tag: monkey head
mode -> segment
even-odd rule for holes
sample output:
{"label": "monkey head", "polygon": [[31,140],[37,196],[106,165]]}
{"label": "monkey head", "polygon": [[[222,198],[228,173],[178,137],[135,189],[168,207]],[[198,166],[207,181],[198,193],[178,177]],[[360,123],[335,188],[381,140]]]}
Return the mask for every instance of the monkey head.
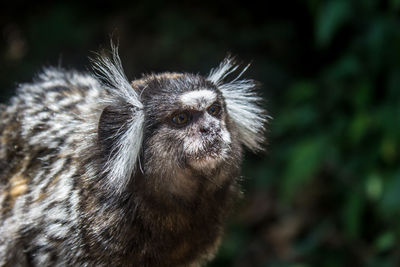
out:
{"label": "monkey head", "polygon": [[[229,82],[224,82],[225,78],[238,67],[231,58],[227,58],[206,77],[185,73],[165,73],[154,75],[147,75],[130,83],[123,84],[114,77],[106,77],[115,88],[127,87],[123,93],[119,93],[119,101],[112,103],[104,109],[99,122],[99,141],[105,149],[105,169],[110,184],[125,177],[125,185],[135,180],[134,173],[139,174],[141,180],[153,191],[183,195],[197,190],[200,184],[208,184],[208,188],[219,188],[230,179],[234,179],[239,172],[243,144],[252,150],[259,150],[264,139],[264,125],[266,118],[264,110],[259,106],[260,99],[254,91],[256,84],[253,80],[239,80],[240,76]],[[110,61],[104,60],[107,73],[119,73],[118,64],[111,65]],[[116,187],[118,191],[122,190],[120,185]],[[117,68],[114,72],[109,69]],[[121,79],[125,78],[121,72]]]}

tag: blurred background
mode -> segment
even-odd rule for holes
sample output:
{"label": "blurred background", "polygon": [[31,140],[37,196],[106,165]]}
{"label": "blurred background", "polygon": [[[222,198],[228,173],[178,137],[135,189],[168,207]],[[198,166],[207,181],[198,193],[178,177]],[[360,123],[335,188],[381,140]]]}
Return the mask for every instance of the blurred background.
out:
{"label": "blurred background", "polygon": [[229,1],[175,3],[153,0],[127,3],[115,1],[105,3],[77,1],[36,1],[26,2],[14,0],[9,7],[1,7],[0,15],[0,102],[7,102],[19,82],[29,82],[43,67],[53,65],[82,70],[90,70],[88,56],[103,48],[109,48],[110,36],[119,41],[120,55],[128,77],[137,79],[143,73],[166,71],[184,71],[206,74],[230,52],[245,64],[253,62],[245,77],[259,80],[266,107],[273,118],[268,127],[268,143],[266,152],[256,155],[247,152],[243,170],[243,189],[245,197],[239,202],[227,228],[225,239],[215,261],[209,266],[291,266],[296,267],[321,266],[400,266],[400,0],[353,0],[260,1],[259,5],[246,1],[239,5]]}

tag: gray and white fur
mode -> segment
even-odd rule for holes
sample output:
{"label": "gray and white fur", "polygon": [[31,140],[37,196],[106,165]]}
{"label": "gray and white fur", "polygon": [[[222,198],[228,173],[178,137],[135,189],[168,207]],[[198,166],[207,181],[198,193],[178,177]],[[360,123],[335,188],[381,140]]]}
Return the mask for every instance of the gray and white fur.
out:
{"label": "gray and white fur", "polygon": [[124,73],[115,47],[110,57],[102,56],[94,62],[96,75],[60,69],[46,69],[33,83],[19,85],[17,94],[8,105],[0,106],[0,266],[200,266],[213,258],[219,245],[225,220],[240,190],[237,183],[244,146],[253,151],[261,150],[264,139],[264,128],[267,118],[255,90],[256,82],[239,78],[246,68],[234,80],[226,81],[229,75],[239,68],[230,57],[226,59],[206,77],[187,73],[166,73],[146,75],[130,83]]}

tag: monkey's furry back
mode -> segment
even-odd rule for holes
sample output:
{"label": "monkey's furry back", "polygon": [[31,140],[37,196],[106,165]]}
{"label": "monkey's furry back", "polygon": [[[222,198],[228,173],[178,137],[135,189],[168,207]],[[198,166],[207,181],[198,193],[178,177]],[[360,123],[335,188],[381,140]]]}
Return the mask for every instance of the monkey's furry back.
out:
{"label": "monkey's furry back", "polygon": [[[44,253],[36,259],[29,259],[24,254],[25,250],[49,251],[56,250],[53,254],[75,255],[80,253],[82,242],[79,231],[79,203],[82,192],[74,176],[79,173],[81,155],[93,146],[96,130],[93,123],[98,120],[99,106],[98,100],[104,98],[108,92],[102,89],[97,80],[87,75],[56,69],[48,69],[33,83],[20,86],[17,96],[12,98],[10,103],[1,114],[0,121],[1,144],[0,149],[0,186],[1,190],[0,201],[1,206],[0,223],[0,265],[26,264],[49,265],[51,255]],[[31,237],[32,243],[25,241],[27,235]],[[67,241],[68,245],[58,245]]]}
{"label": "monkey's furry back", "polygon": [[[0,107],[0,266],[45,266],[64,265],[95,266],[109,265],[140,266],[197,266],[212,258],[218,246],[222,231],[223,222],[238,191],[235,179],[239,176],[239,168],[242,152],[240,146],[244,145],[253,150],[260,149],[263,139],[264,124],[266,119],[263,109],[258,106],[259,99],[253,90],[255,86],[254,81],[236,79],[224,84],[225,77],[237,68],[228,58],[205,79],[189,74],[166,74],[146,76],[140,80],[129,83],[122,70],[118,56],[115,52],[112,58],[103,57],[96,63],[99,76],[60,69],[46,69],[33,83],[20,85],[16,96],[11,99],[9,105]],[[211,192],[203,182],[194,200],[187,201],[178,197],[154,197],[155,192],[147,190],[150,179],[156,186],[162,177],[143,169],[147,162],[143,150],[144,143],[153,129],[147,123],[146,103],[143,102],[147,94],[152,94],[148,84],[149,80],[162,84],[167,80],[174,85],[198,83],[202,86],[212,86],[221,92],[226,105],[228,127],[233,139],[230,154],[219,169],[211,174],[216,177],[228,177]],[[99,127],[99,121],[106,116],[112,116],[105,129]],[[208,178],[204,171],[187,174],[199,179]]]}

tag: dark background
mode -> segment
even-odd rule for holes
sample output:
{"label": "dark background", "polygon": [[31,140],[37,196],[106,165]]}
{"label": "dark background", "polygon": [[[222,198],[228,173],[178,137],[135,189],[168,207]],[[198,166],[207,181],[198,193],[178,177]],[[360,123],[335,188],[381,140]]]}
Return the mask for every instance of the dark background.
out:
{"label": "dark background", "polygon": [[231,219],[221,248],[212,266],[400,266],[400,22],[399,18],[400,0],[375,1],[353,0],[266,1],[256,5],[247,0],[237,5],[231,1],[174,3],[153,0],[127,4],[119,1],[99,2],[72,1],[66,2],[12,1],[12,7],[2,7],[0,13],[0,101],[5,102],[13,93],[18,82],[28,82],[45,66],[56,65],[83,70],[89,70],[88,56],[93,56],[92,52],[109,47],[110,36],[119,41],[120,55],[128,77],[135,79],[143,73],[166,71],[185,71],[205,74],[230,52],[245,64],[253,62],[245,76],[261,82],[265,105],[274,119],[269,124],[267,152],[257,155],[247,153],[243,169],[245,198],[238,204],[235,214]]}

